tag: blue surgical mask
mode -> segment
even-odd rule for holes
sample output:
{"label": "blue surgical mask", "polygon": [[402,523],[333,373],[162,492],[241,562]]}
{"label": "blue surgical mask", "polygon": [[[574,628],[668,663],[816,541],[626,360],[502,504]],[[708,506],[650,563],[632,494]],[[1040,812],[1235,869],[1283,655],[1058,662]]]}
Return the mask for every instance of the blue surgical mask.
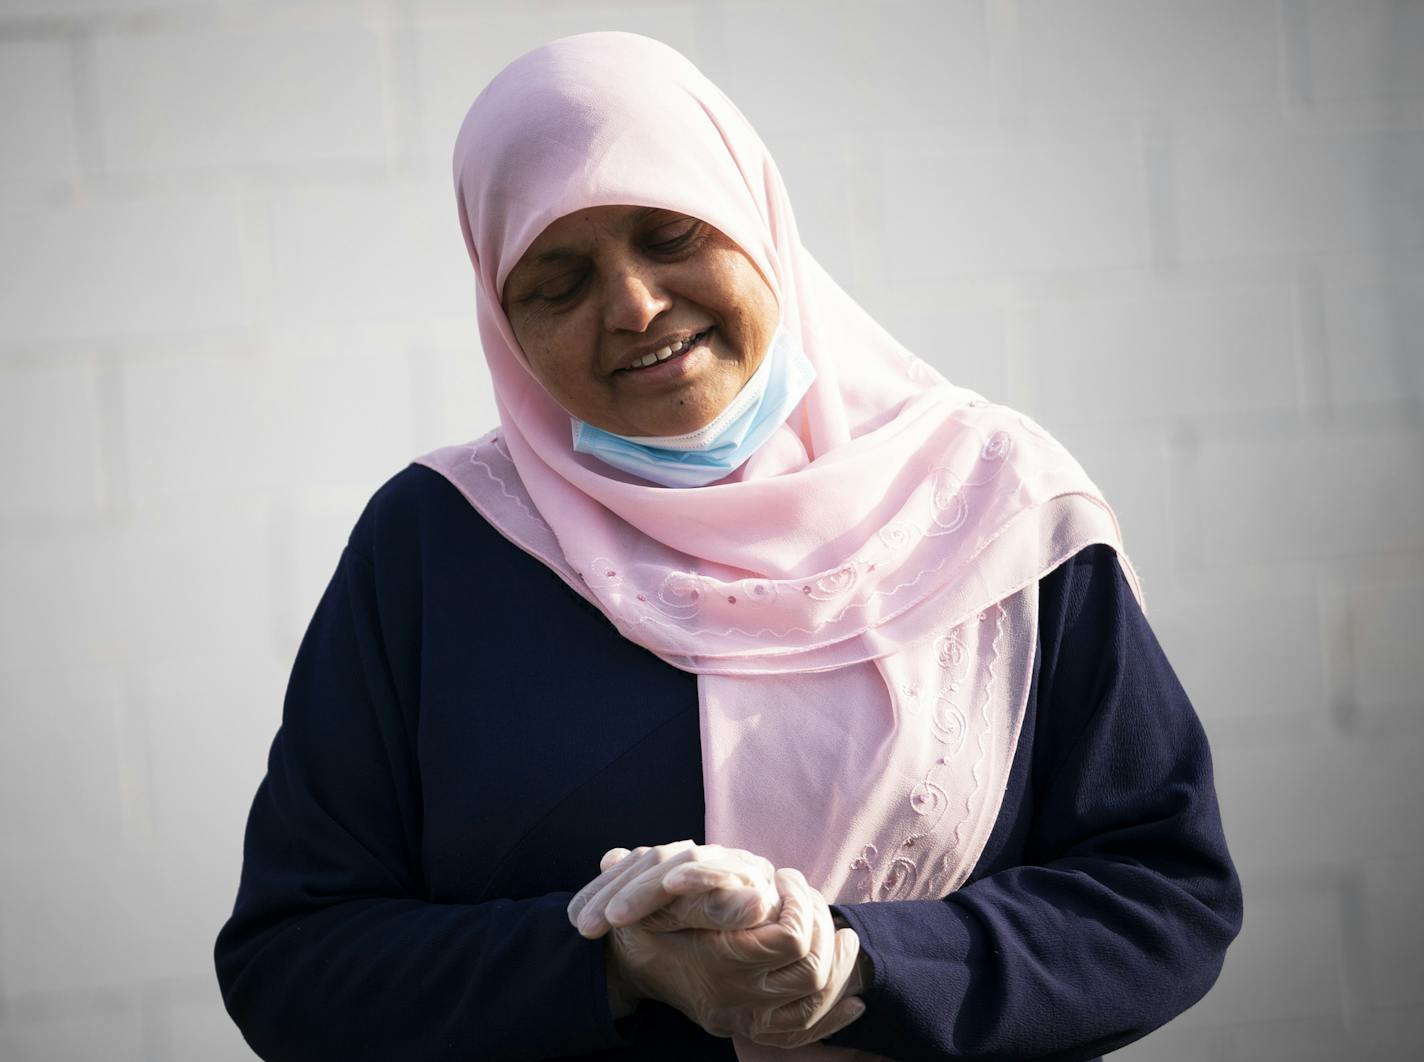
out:
{"label": "blue surgical mask", "polygon": [[815,370],[797,339],[780,323],[762,363],[725,409],[713,421],[696,431],[678,436],[629,437],[610,433],[577,419],[572,419],[573,450],[594,456],[606,463],[645,480],[669,487],[699,487],[720,480],[742,465],[777,431],[804,397],[815,377]]}

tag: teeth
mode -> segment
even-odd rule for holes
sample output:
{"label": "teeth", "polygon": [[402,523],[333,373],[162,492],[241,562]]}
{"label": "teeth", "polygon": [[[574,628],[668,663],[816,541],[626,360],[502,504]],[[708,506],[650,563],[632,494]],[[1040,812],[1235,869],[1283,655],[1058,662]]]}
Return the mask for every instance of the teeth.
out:
{"label": "teeth", "polygon": [[698,337],[690,337],[687,341],[680,340],[653,353],[646,355],[638,361],[633,363],[629,368],[647,367],[658,362],[665,361],[674,355],[691,348],[693,339]]}

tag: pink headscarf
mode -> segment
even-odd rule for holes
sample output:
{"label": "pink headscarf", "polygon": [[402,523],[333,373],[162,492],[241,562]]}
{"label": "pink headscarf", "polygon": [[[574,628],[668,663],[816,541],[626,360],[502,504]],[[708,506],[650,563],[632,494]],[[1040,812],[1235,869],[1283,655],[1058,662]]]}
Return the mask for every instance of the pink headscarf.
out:
{"label": "pink headscarf", "polygon": [[[440,449],[419,460],[449,478],[488,521],[600,609],[624,636],[698,678],[708,841],[744,848],[801,871],[828,898],[842,903],[943,897],[964,883],[989,838],[1007,782],[1029,688],[1037,625],[1037,581],[1089,543],[1111,544],[1140,599],[1112,511],[1077,462],[1031,419],[950,383],[890,337],[828,276],[802,245],[781,176],[763,143],[737,108],[685,58],[657,40],[602,31],[556,40],[513,61],[474,100],[457,138],[453,167],[460,222],[476,275],[479,325],[502,426],[473,443]],[[818,375],[789,422],[737,473],[705,488],[675,489],[643,483],[571,448],[570,417],[531,376],[499,300],[503,281],[533,240],[553,221],[580,208],[617,204],[653,205],[703,219],[736,241],[766,276]],[[736,1039],[742,1060],[779,1057],[781,1052]],[[852,1053],[822,1045],[799,1049],[802,1057],[846,1058]],[[609,847],[674,840],[608,837]]]}

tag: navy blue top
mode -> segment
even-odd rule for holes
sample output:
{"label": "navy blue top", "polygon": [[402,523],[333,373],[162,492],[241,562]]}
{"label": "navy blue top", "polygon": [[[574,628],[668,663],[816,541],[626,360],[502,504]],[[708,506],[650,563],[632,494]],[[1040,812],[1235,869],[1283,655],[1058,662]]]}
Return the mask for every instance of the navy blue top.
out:
{"label": "navy blue top", "polygon": [[[607,1005],[603,940],[585,941],[568,922],[564,909],[610,847],[705,838],[696,679],[629,641],[546,567],[501,537],[440,474],[412,464],[379,489],[360,518],[299,648],[266,774],[250,811],[237,904],[215,943],[216,970],[228,1011],[265,1060],[532,1059],[560,1056],[630,1059],[734,1059],[730,1040],[714,1038],[671,1008],[645,1000],[632,1017],[614,1022]],[[1026,717],[998,822],[969,883],[947,898],[833,905],[857,932],[873,972],[863,1017],[827,1041],[901,1059],[1090,1059],[1148,1033],[1198,1000],[1212,984],[1241,920],[1241,890],[1222,835],[1206,736],[1107,546],[1087,548],[1041,581],[1039,637]]]}

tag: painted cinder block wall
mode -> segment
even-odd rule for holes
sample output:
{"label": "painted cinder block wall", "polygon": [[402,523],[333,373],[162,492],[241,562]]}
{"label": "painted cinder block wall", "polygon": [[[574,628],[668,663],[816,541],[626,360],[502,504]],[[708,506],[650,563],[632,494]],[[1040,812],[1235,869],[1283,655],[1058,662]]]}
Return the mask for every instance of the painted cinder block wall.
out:
{"label": "painted cinder block wall", "polygon": [[590,28],[631,28],[683,49],[738,101],[771,146],[789,183],[805,244],[880,321],[951,378],[1038,417],[1079,456],[1118,508],[1156,628],[1213,737],[1224,816],[1247,890],[1247,923],[1212,994],[1177,1021],[1115,1057],[1139,1062],[1419,1058],[1424,1051],[1424,773],[1424,107],[1424,3],[1383,0],[917,0],[716,3],[403,0],[0,0],[0,1058],[177,1062],[252,1058],[222,1011],[210,965],[211,938],[233,902],[246,807],[260,778],[296,644],[364,499],[414,455],[494,425],[448,175],[452,137],[470,99],[505,60],[545,39]]}

